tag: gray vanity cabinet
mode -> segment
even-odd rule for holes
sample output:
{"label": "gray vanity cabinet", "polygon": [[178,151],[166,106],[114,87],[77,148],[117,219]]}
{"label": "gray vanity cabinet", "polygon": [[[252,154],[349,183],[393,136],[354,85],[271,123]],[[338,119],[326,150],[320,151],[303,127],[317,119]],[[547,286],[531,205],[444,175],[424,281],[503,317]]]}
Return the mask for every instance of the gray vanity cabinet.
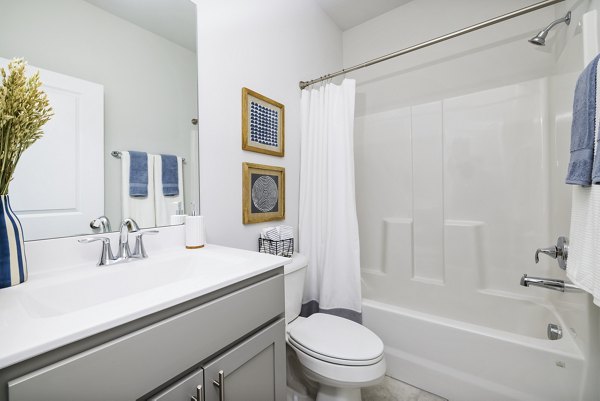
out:
{"label": "gray vanity cabinet", "polygon": [[[200,385],[204,386],[205,401],[279,401],[285,399],[285,338],[283,276],[281,267],[265,276],[250,279],[244,284],[240,283],[218,295],[210,293],[208,302],[202,299],[194,300],[195,305],[170,315],[161,316],[160,320],[124,335],[115,335],[111,330],[93,339],[95,343],[108,336],[114,339],[82,349],[89,340],[60,349],[0,371],[0,380],[5,389],[0,394],[0,401],[125,401],[142,400],[165,401],[190,401]],[[220,384],[222,389],[213,384],[214,379]],[[219,381],[220,370],[223,378]],[[220,396],[223,389],[225,397]]]}

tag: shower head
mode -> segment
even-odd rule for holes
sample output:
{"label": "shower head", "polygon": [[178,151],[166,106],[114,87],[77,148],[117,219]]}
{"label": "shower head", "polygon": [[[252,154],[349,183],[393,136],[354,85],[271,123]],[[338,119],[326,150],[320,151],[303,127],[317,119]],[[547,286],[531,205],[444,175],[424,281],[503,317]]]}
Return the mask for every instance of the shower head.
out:
{"label": "shower head", "polygon": [[551,29],[555,26],[559,24],[564,22],[566,25],[570,25],[571,15],[570,10],[565,16],[554,21],[541,31],[535,36],[528,41],[535,45],[541,46],[545,46],[545,41],[548,34]]}

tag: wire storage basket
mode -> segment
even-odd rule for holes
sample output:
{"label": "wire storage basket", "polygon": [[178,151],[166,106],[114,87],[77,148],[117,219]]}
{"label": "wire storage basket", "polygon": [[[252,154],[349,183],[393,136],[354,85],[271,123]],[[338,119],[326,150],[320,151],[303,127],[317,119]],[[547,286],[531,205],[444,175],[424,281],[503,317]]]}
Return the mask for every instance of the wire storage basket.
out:
{"label": "wire storage basket", "polygon": [[280,256],[288,257],[292,257],[294,249],[294,240],[293,238],[281,240],[275,240],[260,238],[258,240],[259,252],[272,254]]}

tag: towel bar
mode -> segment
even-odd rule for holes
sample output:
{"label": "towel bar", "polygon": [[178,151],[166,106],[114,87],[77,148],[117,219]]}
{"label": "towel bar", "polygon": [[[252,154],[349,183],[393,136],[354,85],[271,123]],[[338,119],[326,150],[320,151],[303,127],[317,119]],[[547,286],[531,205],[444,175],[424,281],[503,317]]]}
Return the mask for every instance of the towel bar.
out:
{"label": "towel bar", "polygon": [[[120,151],[112,151],[111,154],[114,157],[120,159],[122,155],[122,152]],[[185,164],[186,163],[186,159],[184,158],[182,158],[182,162]]]}

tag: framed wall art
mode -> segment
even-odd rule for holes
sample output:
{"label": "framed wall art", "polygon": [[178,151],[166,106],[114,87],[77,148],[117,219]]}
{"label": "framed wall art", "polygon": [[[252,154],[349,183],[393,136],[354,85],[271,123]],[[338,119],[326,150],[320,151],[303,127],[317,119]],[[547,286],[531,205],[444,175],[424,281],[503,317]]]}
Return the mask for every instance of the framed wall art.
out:
{"label": "framed wall art", "polygon": [[284,156],[284,120],[285,108],[283,104],[277,102],[247,88],[242,88],[242,149],[282,157]]}
{"label": "framed wall art", "polygon": [[248,224],[257,223],[275,220],[281,220],[285,218],[285,168],[279,167],[248,163],[244,162],[242,165],[243,169],[243,178],[242,188],[243,192],[242,201],[243,223]]}

